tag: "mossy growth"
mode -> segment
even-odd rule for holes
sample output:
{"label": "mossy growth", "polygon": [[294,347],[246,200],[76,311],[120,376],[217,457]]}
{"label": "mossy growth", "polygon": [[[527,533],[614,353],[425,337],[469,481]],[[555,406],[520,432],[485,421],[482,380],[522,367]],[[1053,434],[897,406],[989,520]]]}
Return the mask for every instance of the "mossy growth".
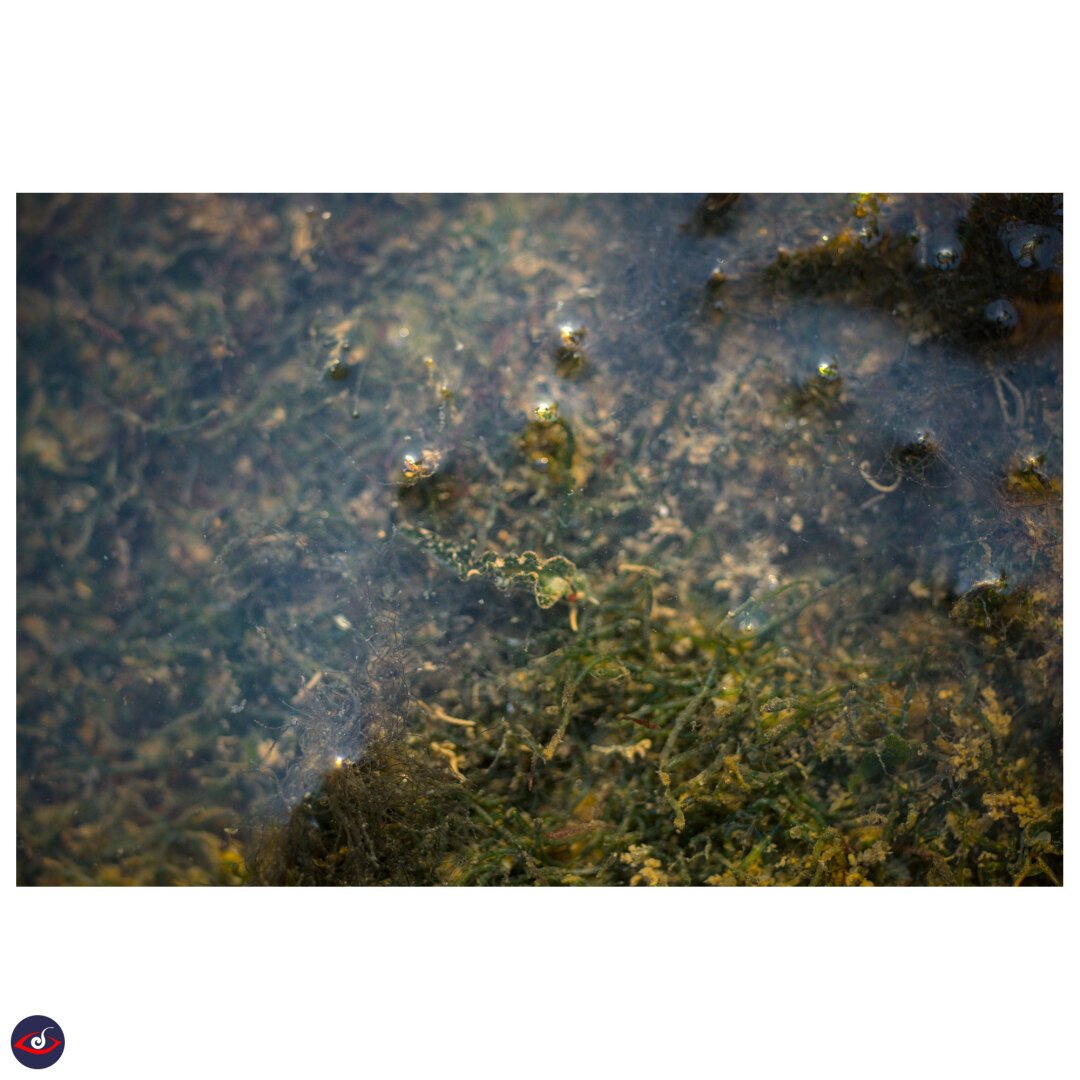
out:
{"label": "mossy growth", "polygon": [[1007,471],[1003,483],[1003,493],[1008,500],[1023,503],[1037,504],[1061,500],[1063,489],[1060,478],[1050,475],[1046,469],[1046,454],[1030,454],[1018,458]]}
{"label": "mossy growth", "polygon": [[1036,614],[1031,590],[1011,588],[1005,577],[977,582],[956,601],[951,610],[951,616],[972,629],[998,637],[1015,639],[1036,625]]}
{"label": "mossy growth", "polygon": [[394,735],[373,737],[357,762],[333,771],[293,814],[284,830],[261,848],[252,880],[278,883],[605,884],[803,884],[826,885],[1057,883],[1061,874],[1061,813],[1057,779],[1035,764],[1046,760],[1007,686],[956,678],[955,657],[978,672],[982,637],[968,639],[960,620],[931,620],[900,610],[870,642],[857,620],[831,644],[821,642],[819,621],[828,611],[857,609],[868,600],[861,588],[843,580],[826,589],[803,582],[764,598],[752,631],[736,611],[711,630],[689,615],[674,620],[656,603],[658,585],[648,567],[628,565],[603,584],[594,613],[575,634],[550,630],[548,648],[533,660],[459,698],[450,690],[419,699]]}
{"label": "mossy growth", "polygon": [[1060,303],[1062,292],[1062,219],[1060,199],[1052,195],[983,195],[958,203],[954,214],[944,214],[937,202],[912,199],[897,201],[886,195],[853,196],[851,224],[816,247],[780,252],[767,274],[778,289],[812,296],[842,296],[850,302],[910,312],[919,335],[948,338],[974,345],[1033,332],[1045,315],[1029,311],[1031,327],[1023,327],[1025,306]]}
{"label": "mossy growth", "polygon": [[318,789],[302,799],[283,828],[266,831],[251,860],[249,882],[264,885],[419,885],[437,883],[439,868],[448,853],[466,842],[472,832],[469,808],[459,781],[439,758],[399,733],[377,732],[369,738],[358,761],[343,763],[328,773]]}
{"label": "mossy growth", "polygon": [[[528,423],[517,442],[518,451],[532,472],[545,478],[552,487],[562,487],[573,481],[575,439],[569,424],[564,420],[545,411],[544,416]],[[545,408],[549,410],[554,407],[544,403]]]}

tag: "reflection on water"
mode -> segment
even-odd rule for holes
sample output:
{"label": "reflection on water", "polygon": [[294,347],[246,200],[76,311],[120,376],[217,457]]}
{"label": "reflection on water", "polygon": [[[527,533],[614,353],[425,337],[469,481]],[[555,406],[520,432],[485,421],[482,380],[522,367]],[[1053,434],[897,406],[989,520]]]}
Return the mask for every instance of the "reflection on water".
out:
{"label": "reflection on water", "polygon": [[30,198],[19,201],[18,872],[22,883],[424,882],[946,884],[1059,883],[1061,871],[1062,200],[1050,196],[864,196],[854,197]]}

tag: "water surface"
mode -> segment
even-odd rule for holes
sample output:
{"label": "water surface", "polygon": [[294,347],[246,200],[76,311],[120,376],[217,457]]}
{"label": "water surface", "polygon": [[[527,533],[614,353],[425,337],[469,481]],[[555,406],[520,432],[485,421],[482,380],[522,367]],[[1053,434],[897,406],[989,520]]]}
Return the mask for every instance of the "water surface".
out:
{"label": "water surface", "polygon": [[193,884],[234,882],[1056,884],[1061,874],[1062,201],[1052,196],[28,197],[18,203],[18,880],[25,884]]}

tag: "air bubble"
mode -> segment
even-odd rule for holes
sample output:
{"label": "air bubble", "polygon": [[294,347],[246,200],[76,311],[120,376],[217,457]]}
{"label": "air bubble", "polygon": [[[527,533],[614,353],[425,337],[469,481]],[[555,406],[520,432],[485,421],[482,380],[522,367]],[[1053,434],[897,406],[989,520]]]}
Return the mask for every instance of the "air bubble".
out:
{"label": "air bubble", "polygon": [[947,271],[954,269],[959,265],[961,258],[961,248],[958,243],[944,242],[933,250],[933,265],[938,269]]}
{"label": "air bubble", "polygon": [[1027,269],[1060,269],[1061,264],[1063,243],[1061,234],[1058,230],[1020,222],[1009,222],[1002,229],[1002,238],[1012,257],[1020,267]]}
{"label": "air bubble", "polygon": [[728,613],[737,632],[743,635],[751,636],[759,632],[768,623],[768,613],[762,605],[753,601],[747,601],[740,608]]}
{"label": "air bubble", "polygon": [[718,265],[713,271],[706,284],[706,295],[707,303],[715,312],[723,312],[725,304],[722,296],[727,277]]}
{"label": "air bubble", "polygon": [[919,260],[922,265],[932,269],[948,272],[956,269],[962,260],[963,248],[955,234],[950,231],[938,231],[924,236],[920,243],[919,252]]}
{"label": "air bubble", "polygon": [[868,249],[876,246],[880,243],[882,236],[880,229],[876,221],[872,221],[864,220],[853,230],[855,238],[861,246]]}
{"label": "air bubble", "polygon": [[563,378],[572,379],[577,378],[584,374],[588,360],[583,344],[588,332],[584,326],[566,323],[561,326],[559,332],[559,343],[555,349],[553,356],[557,373]]}
{"label": "air bubble", "polygon": [[831,382],[840,378],[839,369],[833,357],[825,356],[819,359],[817,366],[817,376],[824,381]]}
{"label": "air bubble", "polygon": [[1005,299],[998,299],[987,305],[984,311],[984,316],[986,321],[993,330],[1007,330],[1016,326],[1019,319],[1017,310],[1012,303]]}

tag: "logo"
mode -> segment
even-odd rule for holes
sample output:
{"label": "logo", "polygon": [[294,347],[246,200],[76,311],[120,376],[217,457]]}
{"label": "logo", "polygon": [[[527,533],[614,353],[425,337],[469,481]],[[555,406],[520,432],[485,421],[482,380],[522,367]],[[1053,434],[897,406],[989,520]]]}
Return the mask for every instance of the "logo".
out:
{"label": "logo", "polygon": [[25,1066],[36,1069],[44,1069],[54,1064],[62,1055],[65,1043],[63,1032],[57,1023],[49,1017],[37,1015],[28,1017],[19,1022],[12,1032],[11,1045],[14,1056]]}

